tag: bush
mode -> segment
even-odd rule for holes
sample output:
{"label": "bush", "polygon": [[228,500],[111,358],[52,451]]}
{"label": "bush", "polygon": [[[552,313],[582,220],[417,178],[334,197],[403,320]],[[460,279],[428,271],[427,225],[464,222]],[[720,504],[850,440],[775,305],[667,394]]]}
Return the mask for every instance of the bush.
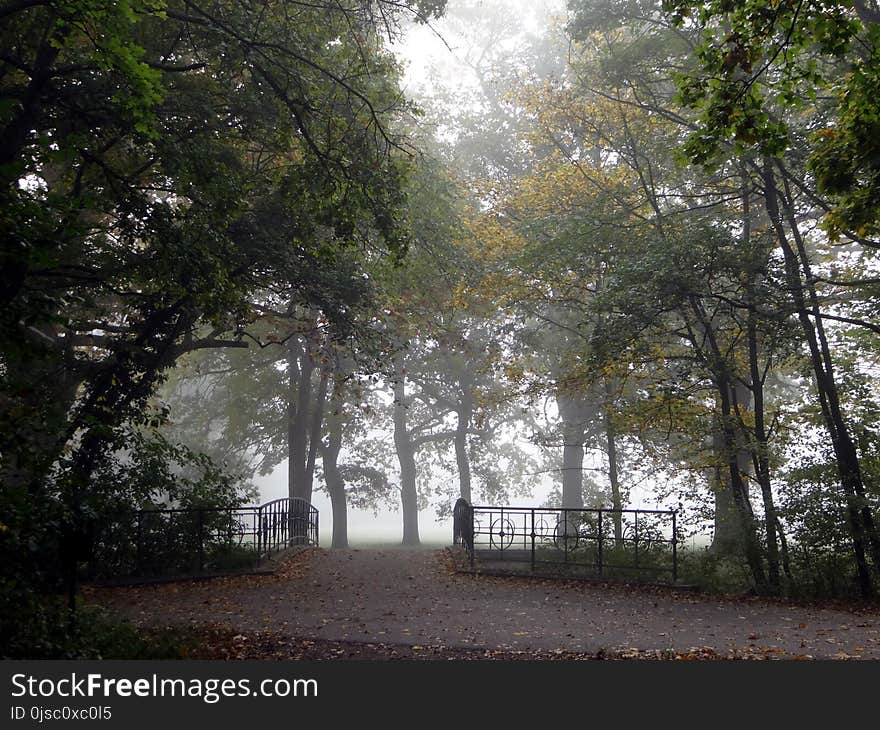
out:
{"label": "bush", "polygon": [[680,548],[678,552],[678,574],[680,583],[694,586],[700,591],[723,594],[744,592],[754,588],[751,578],[751,574],[744,558],[724,555],[713,552],[708,546],[704,548]]}
{"label": "bush", "polygon": [[0,659],[175,659],[184,657],[190,652],[188,646],[192,639],[184,632],[142,632],[132,625],[95,606],[79,606],[72,622],[65,598],[57,595],[38,600],[34,597],[16,609],[8,605],[3,606],[2,625],[0,632]]}

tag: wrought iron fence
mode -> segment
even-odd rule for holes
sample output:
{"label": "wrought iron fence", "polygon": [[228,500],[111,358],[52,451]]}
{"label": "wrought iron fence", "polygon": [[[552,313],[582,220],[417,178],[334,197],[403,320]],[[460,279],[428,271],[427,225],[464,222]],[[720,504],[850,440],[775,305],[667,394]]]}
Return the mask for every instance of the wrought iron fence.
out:
{"label": "wrought iron fence", "polygon": [[603,579],[678,580],[676,511],[672,510],[609,509],[601,508],[588,509],[473,506],[470,511],[472,541],[465,541],[472,568],[478,559],[482,567],[497,566],[502,560],[513,566],[527,564],[531,571],[563,572],[570,575]]}
{"label": "wrought iron fence", "polygon": [[292,545],[318,545],[318,510],[305,500],[283,498],[258,506],[218,508],[174,508],[135,511],[110,517],[102,525],[87,572],[90,579],[192,575],[232,572],[256,567],[274,554]]}

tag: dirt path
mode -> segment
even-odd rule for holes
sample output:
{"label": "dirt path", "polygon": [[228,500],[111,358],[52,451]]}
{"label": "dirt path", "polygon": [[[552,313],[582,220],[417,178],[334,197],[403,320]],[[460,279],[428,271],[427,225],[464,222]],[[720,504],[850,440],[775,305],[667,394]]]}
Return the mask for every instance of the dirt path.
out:
{"label": "dirt path", "polygon": [[433,648],[560,652],[666,655],[689,653],[717,656],[751,656],[789,658],[880,658],[880,613],[793,606],[754,599],[722,600],[667,590],[455,574],[446,551],[388,550],[311,550],[294,557],[276,574],[91,591],[93,600],[116,608],[140,624],[151,626],[212,623],[240,632],[266,632],[306,640],[387,644],[408,647],[407,655]]}

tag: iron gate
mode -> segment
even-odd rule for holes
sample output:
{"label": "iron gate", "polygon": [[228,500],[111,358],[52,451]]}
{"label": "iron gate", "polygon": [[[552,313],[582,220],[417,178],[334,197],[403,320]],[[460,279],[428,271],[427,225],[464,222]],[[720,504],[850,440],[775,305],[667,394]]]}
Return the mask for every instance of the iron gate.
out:
{"label": "iron gate", "polygon": [[88,579],[98,579],[129,577],[158,577],[233,572],[257,567],[271,556],[292,545],[318,545],[318,510],[305,500],[282,498],[259,506],[203,508],[177,508],[142,510],[114,516],[106,520],[99,531],[92,558],[88,565]]}
{"label": "iron gate", "polygon": [[470,510],[472,542],[466,545],[472,568],[478,560],[481,568],[523,569],[602,579],[670,580],[675,583],[678,579],[677,530],[677,514],[675,510],[665,510],[488,506],[473,506]]}

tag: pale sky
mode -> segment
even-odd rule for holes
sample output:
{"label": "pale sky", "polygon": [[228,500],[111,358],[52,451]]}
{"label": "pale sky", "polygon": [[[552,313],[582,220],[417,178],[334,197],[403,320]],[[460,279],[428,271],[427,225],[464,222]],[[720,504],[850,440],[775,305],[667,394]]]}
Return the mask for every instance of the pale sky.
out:
{"label": "pale sky", "polygon": [[[462,59],[468,47],[467,40],[455,28],[454,16],[457,8],[463,6],[472,6],[473,2],[464,3],[459,0],[448,0],[447,16],[428,25],[414,25],[401,41],[392,48],[405,65],[404,88],[407,95],[418,96],[420,90],[429,84],[438,81],[452,88],[476,86],[474,76]],[[478,0],[477,6],[506,8],[506,15],[518,18],[521,32],[540,32],[552,16],[565,17],[566,0]],[[516,43],[516,37],[512,36],[507,43],[513,47]]]}

